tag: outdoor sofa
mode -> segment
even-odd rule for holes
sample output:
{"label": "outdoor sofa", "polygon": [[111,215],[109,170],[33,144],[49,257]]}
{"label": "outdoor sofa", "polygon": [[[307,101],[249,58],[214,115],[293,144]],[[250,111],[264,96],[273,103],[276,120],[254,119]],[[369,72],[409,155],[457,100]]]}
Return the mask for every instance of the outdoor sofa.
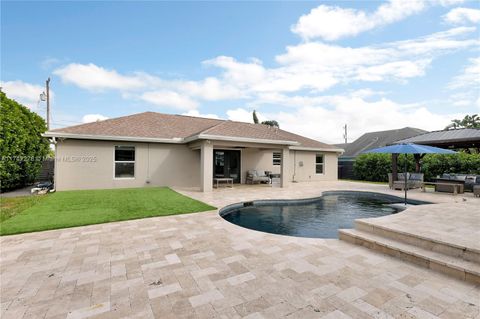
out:
{"label": "outdoor sofa", "polygon": [[247,184],[262,183],[270,183],[270,179],[269,172],[265,171],[249,170],[247,171],[246,182]]}
{"label": "outdoor sofa", "polygon": [[[435,180],[438,182],[445,183],[451,183],[462,184],[465,191],[474,192],[474,185],[480,185],[480,175],[456,174],[443,174]],[[436,187],[436,191],[443,192],[451,192],[451,188],[447,185],[439,185]]]}
{"label": "outdoor sofa", "polygon": [[[407,173],[407,189],[421,188],[424,181],[424,174],[422,173]],[[391,173],[388,174],[389,180],[389,185],[391,189],[399,189],[404,190],[405,186],[405,173],[398,173],[397,176],[397,180],[393,182],[393,177]]]}

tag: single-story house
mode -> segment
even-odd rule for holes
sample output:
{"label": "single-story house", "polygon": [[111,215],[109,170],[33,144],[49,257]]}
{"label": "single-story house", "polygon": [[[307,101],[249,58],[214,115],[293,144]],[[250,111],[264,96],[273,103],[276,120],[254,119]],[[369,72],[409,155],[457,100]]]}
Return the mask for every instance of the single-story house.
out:
{"label": "single-story house", "polygon": [[337,159],[343,150],[337,147],[266,125],[215,119],[166,114],[151,112],[137,114],[74,126],[51,130],[43,134],[56,144],[55,184],[58,191],[80,189],[99,189],[127,187],[143,187],[148,185],[163,186],[196,187],[203,191],[211,191],[214,178],[231,177],[235,183],[245,183],[247,171],[252,170],[270,171],[280,175],[281,186],[285,187],[292,181],[296,182],[337,180]]}
{"label": "single-story house", "polygon": [[386,146],[391,144],[398,140],[412,137],[428,132],[421,129],[409,127],[405,127],[400,129],[387,130],[383,131],[369,132],[364,134],[351,143],[343,144],[336,144],[337,147],[344,149],[344,153],[339,158],[339,172],[338,174],[340,179],[354,179],[353,165],[357,157],[367,150]]}

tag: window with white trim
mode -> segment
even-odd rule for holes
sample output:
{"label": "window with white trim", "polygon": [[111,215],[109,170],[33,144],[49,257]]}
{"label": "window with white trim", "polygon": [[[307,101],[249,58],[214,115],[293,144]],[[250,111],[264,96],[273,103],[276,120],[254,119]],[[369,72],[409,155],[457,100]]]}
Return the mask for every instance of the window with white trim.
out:
{"label": "window with white trim", "polygon": [[322,154],[316,154],[315,167],[316,174],[324,174],[324,155]]}
{"label": "window with white trim", "polygon": [[115,178],[135,178],[135,147],[131,146],[115,146],[114,163],[114,170],[115,170],[114,174]]}
{"label": "window with white trim", "polygon": [[281,152],[273,152],[273,165],[276,166],[280,166],[281,164],[281,159],[282,155]]}

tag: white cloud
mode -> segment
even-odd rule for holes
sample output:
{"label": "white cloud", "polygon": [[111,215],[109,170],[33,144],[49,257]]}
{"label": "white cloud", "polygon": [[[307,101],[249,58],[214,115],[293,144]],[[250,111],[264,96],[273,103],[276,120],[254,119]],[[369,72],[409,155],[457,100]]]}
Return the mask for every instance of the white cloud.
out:
{"label": "white cloud", "polygon": [[82,119],[82,123],[88,123],[92,122],[101,121],[108,119],[109,117],[99,114],[86,114]]}
{"label": "white cloud", "polygon": [[[39,85],[16,80],[17,81],[12,81],[0,82],[0,86],[2,87],[2,91],[5,92],[8,97],[13,99],[22,104],[34,110],[36,109],[39,102],[39,97],[42,92],[44,92],[45,88]],[[53,99],[53,93],[50,89],[50,95]]]}
{"label": "white cloud", "polygon": [[345,84],[355,81],[399,81],[404,83],[411,78],[424,76],[431,63],[436,57],[457,50],[478,47],[480,41],[470,36],[476,29],[472,27],[460,27],[414,39],[360,47],[345,47],[318,42],[302,43],[286,47],[286,52],[275,57],[279,65],[272,67],[265,67],[259,59],[253,59],[243,62],[229,56],[221,56],[202,62],[207,66],[218,68],[220,74],[195,81],[174,79],[168,80],[146,73],[122,74],[114,70],[109,70],[93,64],[70,64],[55,71],[64,81],[92,91],[111,89],[119,90],[125,99],[140,99],[158,106],[179,108],[185,110],[195,109],[199,101],[212,101],[241,99],[249,103],[262,96],[301,92],[307,94],[325,91],[339,84]]}
{"label": "white cloud", "polygon": [[379,6],[374,12],[347,8],[343,8],[336,6],[321,5],[313,9],[307,14],[301,16],[295,25],[292,26],[291,30],[306,40],[320,38],[330,42],[345,37],[354,36],[366,31],[402,20],[410,16],[421,12],[430,5],[448,5],[461,2],[462,1],[427,1],[415,0],[411,1],[399,0],[391,0]]}
{"label": "white cloud", "polygon": [[[387,130],[409,126],[429,130],[435,130],[442,129],[449,124],[451,119],[464,117],[460,114],[435,114],[422,105],[411,105],[399,104],[383,97],[369,102],[360,97],[352,95],[327,96],[319,97],[314,101],[301,105],[294,111],[273,113],[262,113],[265,117],[278,121],[282,129],[290,131],[322,141],[330,143],[342,143],[342,126],[347,122],[351,142],[367,131]],[[281,105],[292,103],[286,96],[283,102],[276,100]],[[299,102],[298,98],[295,103]]]}
{"label": "white cloud", "polygon": [[184,110],[191,110],[197,107],[198,103],[189,97],[178,93],[173,91],[161,90],[157,91],[151,91],[143,93],[140,97],[143,100],[158,106],[172,107]]}
{"label": "white cloud", "polygon": [[[344,83],[354,81],[379,81],[404,80],[409,78],[423,76],[433,60],[437,57],[458,50],[478,47],[480,41],[475,38],[469,38],[470,34],[475,34],[476,28],[460,27],[409,40],[391,42],[378,45],[359,47],[354,48],[328,44],[320,42],[310,42],[288,47],[284,54],[276,56],[276,60],[285,67],[277,69],[277,72],[288,71],[293,74],[322,74],[327,75],[335,81],[316,81],[317,87],[313,86],[306,76],[301,85],[291,87],[312,88],[321,91],[320,82],[326,89],[338,83]],[[293,77],[287,77],[291,82]]]}
{"label": "white cloud", "polygon": [[43,59],[40,64],[41,68],[45,70],[51,69],[53,67],[62,63],[63,61],[60,59],[55,58],[51,57],[46,57],[48,58]]}
{"label": "white cloud", "polygon": [[57,69],[53,73],[61,78],[63,82],[74,84],[82,88],[93,91],[98,90],[110,89],[129,90],[146,86],[145,79],[142,79],[140,75],[126,76],[120,74],[114,70],[109,70],[91,63],[89,64],[82,64],[72,63]]}
{"label": "white cloud", "polygon": [[452,102],[452,104],[455,106],[462,107],[466,106],[470,106],[471,102],[470,100],[457,100]]}
{"label": "white cloud", "polygon": [[[445,31],[434,33],[430,35],[411,40],[398,41],[389,44],[403,54],[416,55],[436,56],[457,50],[478,47],[480,40],[474,35],[477,31],[475,27],[457,27]],[[467,36],[473,34],[473,38],[467,38]]]}
{"label": "white cloud", "polygon": [[449,23],[454,24],[480,23],[480,10],[476,9],[459,7],[455,8],[450,11],[444,16],[444,20]]}
{"label": "white cloud", "polygon": [[215,114],[202,114],[197,110],[190,110],[190,111],[183,113],[182,114],[182,115],[195,117],[210,118],[215,119],[219,119],[219,116]]}
{"label": "white cloud", "polygon": [[[381,5],[371,13],[359,10],[347,9],[322,5],[299,19],[293,31],[310,41],[288,46],[285,51],[274,58],[278,65],[268,66],[254,58],[243,61],[227,56],[220,56],[204,61],[203,65],[216,69],[217,73],[199,80],[165,79],[146,73],[123,73],[92,64],[70,64],[54,71],[64,81],[92,91],[111,89],[120,91],[124,98],[141,100],[162,107],[170,107],[182,110],[187,115],[217,118],[215,114],[202,114],[196,109],[201,101],[240,100],[245,107],[226,111],[228,118],[239,121],[252,122],[252,110],[266,105],[291,108],[292,113],[267,114],[258,112],[260,120],[275,119],[284,127],[314,137],[339,141],[342,133],[337,133],[339,123],[351,123],[352,134],[363,132],[367,126],[370,130],[421,124],[415,116],[432,119],[421,128],[443,128],[453,116],[449,115],[436,115],[421,104],[398,104],[384,97],[386,93],[365,89],[354,91],[342,96],[318,96],[319,92],[344,84],[367,82],[394,81],[405,83],[408,79],[424,76],[434,60],[441,56],[458,50],[477,49],[480,44],[475,27],[458,27],[408,40],[353,47],[335,45],[311,39],[321,38],[331,40],[353,35],[380,26],[395,22],[421,11],[427,6],[437,4],[448,5],[453,1],[401,1],[395,0]],[[471,76],[479,74],[467,70],[453,80],[451,86],[462,87],[458,83],[472,82]],[[455,106],[466,105],[467,97],[452,102]]]}
{"label": "white cloud", "polygon": [[480,57],[469,59],[469,64],[465,66],[461,73],[454,77],[450,82],[447,87],[449,89],[454,92],[450,97],[451,103],[455,106],[467,107],[470,106],[479,106],[480,96]]}
{"label": "white cloud", "polygon": [[423,60],[411,61],[398,61],[386,63],[381,65],[377,65],[368,67],[362,67],[358,69],[358,74],[357,79],[365,81],[381,81],[386,78],[391,77],[401,79],[423,76],[425,72],[426,67],[430,64],[431,60],[427,59],[421,59]]}
{"label": "white cloud", "polygon": [[469,64],[464,68],[462,73],[454,78],[449,85],[450,88],[453,89],[473,87],[480,91],[480,57],[476,57],[478,58],[473,58],[469,59]]}
{"label": "white cloud", "polygon": [[236,86],[226,84],[216,78],[212,77],[208,77],[201,81],[179,81],[172,84],[173,87],[186,94],[204,99],[205,100],[212,101],[239,98],[243,97],[242,91],[241,93]]}
{"label": "white cloud", "polygon": [[[229,110],[226,113],[228,117],[229,120],[242,122],[253,123],[253,110],[247,110],[243,108],[239,108],[235,109]],[[260,122],[267,120],[267,118],[261,113],[257,111],[256,110],[257,118],[258,118]]]}

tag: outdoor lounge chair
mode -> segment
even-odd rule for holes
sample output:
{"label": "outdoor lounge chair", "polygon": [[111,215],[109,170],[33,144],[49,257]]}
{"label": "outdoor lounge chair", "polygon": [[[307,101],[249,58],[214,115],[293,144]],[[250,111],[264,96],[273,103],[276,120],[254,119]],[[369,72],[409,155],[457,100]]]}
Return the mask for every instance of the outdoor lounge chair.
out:
{"label": "outdoor lounge chair", "polygon": [[[410,189],[421,188],[424,180],[424,174],[422,173],[407,173],[407,189]],[[399,172],[397,176],[398,180],[393,182],[393,189],[399,189],[404,190],[405,186],[405,174]]]}
{"label": "outdoor lounge chair", "polygon": [[262,183],[262,182],[266,183],[270,183],[270,178],[266,173],[265,171],[249,170],[247,172],[246,182],[247,184]]}

